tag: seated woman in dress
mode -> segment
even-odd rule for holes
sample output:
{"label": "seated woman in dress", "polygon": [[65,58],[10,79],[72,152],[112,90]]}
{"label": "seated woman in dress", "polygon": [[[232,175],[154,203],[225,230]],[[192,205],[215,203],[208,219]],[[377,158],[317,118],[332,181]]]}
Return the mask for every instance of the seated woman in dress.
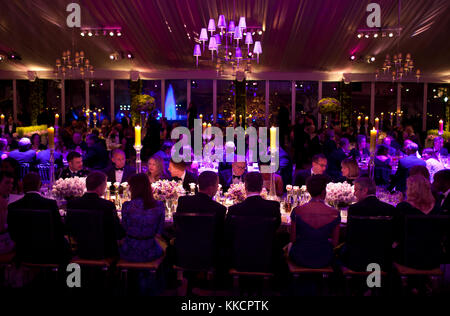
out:
{"label": "seated woman in dress", "polygon": [[167,179],[171,179],[170,178],[165,169],[164,165],[164,161],[162,157],[158,155],[154,155],[148,159],[148,168],[147,175],[151,184],[159,180]]}
{"label": "seated woman in dress", "polygon": [[359,167],[357,162],[355,159],[351,158],[346,158],[348,159],[343,160],[341,164],[341,166],[342,178],[340,182],[344,182],[345,181],[350,184],[353,184],[353,181],[359,177],[360,173]]}
{"label": "seated woman in dress", "polygon": [[425,148],[422,153],[422,157],[426,162],[426,166],[430,174],[430,182],[433,178],[435,173],[446,168],[444,165],[440,160],[438,156],[438,152],[436,152],[431,148]]}
{"label": "seated woman in dress", "polygon": [[13,241],[12,241],[8,232],[7,222],[8,202],[8,198],[13,188],[14,183],[14,179],[12,175],[4,172],[0,172],[0,254],[4,254],[12,252],[15,246]]}
{"label": "seated woman in dress", "polygon": [[153,197],[149,180],[147,175],[140,173],[132,176],[128,181],[131,193],[131,200],[124,203],[122,209],[122,225],[126,232],[126,236],[123,241],[120,248],[120,257],[128,261],[135,262],[147,262],[152,261],[162,256],[166,246],[162,240],[161,235],[164,227],[165,215],[165,208],[161,201],[155,201]]}
{"label": "seated woman in dress", "polygon": [[[420,174],[416,174],[408,177],[407,182],[406,200],[398,204],[396,208],[397,214],[396,221],[396,239],[398,242],[396,249],[399,259],[399,263],[407,265],[417,269],[430,268],[428,260],[431,259],[423,257],[422,262],[403,262],[402,256],[404,252],[405,221],[405,217],[409,215],[421,215],[425,216],[440,215],[440,205],[436,202],[431,190],[431,185],[429,179]],[[424,238],[432,232],[421,231],[419,236],[417,236],[417,240]]]}
{"label": "seated woman in dress", "polygon": [[391,163],[391,159],[388,154],[389,154],[389,150],[387,146],[383,145],[379,145],[375,157],[374,162],[375,166],[374,173],[375,182],[377,186],[386,186],[389,184],[390,178],[392,172],[392,168],[390,164]]}
{"label": "seated woman in dress", "polygon": [[[283,195],[284,191],[284,185],[281,176],[275,173],[261,173],[263,178],[263,188],[265,188],[270,194],[271,178],[273,176],[274,191],[276,195],[280,197]],[[265,163],[261,162],[259,163],[260,167],[264,165],[265,166],[270,167],[270,162]]]}
{"label": "seated woman in dress", "polygon": [[[326,205],[324,201],[326,194],[326,186],[328,182],[328,177],[324,175],[313,175],[307,179],[306,183],[307,189],[311,196],[311,201],[304,205],[296,207],[291,214],[291,240],[293,243],[289,255],[293,262],[298,265],[311,268],[320,268],[328,266],[333,263],[334,256],[333,249],[338,243],[339,233],[339,225],[341,220],[339,211]],[[328,238],[332,239],[331,244]]]}

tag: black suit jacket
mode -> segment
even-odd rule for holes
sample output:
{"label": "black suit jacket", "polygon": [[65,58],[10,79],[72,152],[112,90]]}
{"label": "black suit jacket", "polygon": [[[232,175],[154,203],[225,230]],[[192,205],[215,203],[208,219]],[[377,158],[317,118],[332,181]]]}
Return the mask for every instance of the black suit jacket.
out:
{"label": "black suit jacket", "polygon": [[306,184],[306,180],[311,176],[311,171],[310,169],[306,169],[304,170],[300,170],[295,173],[294,180],[294,185],[297,186],[302,186]]}
{"label": "black suit jacket", "polygon": [[[224,169],[226,170],[222,170],[219,174],[219,181],[222,186],[223,190],[223,192],[226,192],[229,188],[233,182],[233,173],[232,169]],[[247,171],[246,171],[242,174],[241,179],[242,183],[243,182],[245,181],[245,177],[247,173]]]}
{"label": "black suit jacket", "polygon": [[92,212],[103,212],[104,224],[104,233],[105,247],[104,252],[106,257],[113,257],[118,255],[118,250],[117,241],[125,237],[125,232],[119,221],[114,203],[101,198],[95,193],[85,193],[82,197],[68,201],[67,208],[70,209],[75,209],[92,210]]}
{"label": "black suit jacket", "polygon": [[8,229],[12,240],[16,241],[23,232],[21,223],[16,221],[15,216],[15,211],[20,209],[41,210],[50,210],[53,220],[54,239],[57,247],[57,253],[54,254],[53,258],[40,258],[30,257],[28,252],[27,245],[17,245],[18,255],[24,260],[34,262],[38,262],[47,259],[62,261],[69,258],[70,252],[68,244],[64,236],[65,234],[65,230],[59,211],[56,201],[49,199],[43,197],[37,193],[26,193],[24,197],[12,203],[8,207]]}
{"label": "black suit jacket", "polygon": [[[122,181],[120,182],[128,182],[129,179],[132,175],[136,174],[136,169],[128,165],[125,165],[123,172]],[[115,166],[113,165],[102,171],[107,175],[107,181],[114,183],[115,181],[116,183],[115,174]]]}
{"label": "black suit jacket", "polygon": [[[189,184],[192,183],[197,183],[197,178],[193,173],[186,171],[185,176],[183,182],[183,187],[186,192],[190,192],[190,188]],[[177,178],[173,178],[172,176],[172,180],[174,180]]]}
{"label": "black suit jacket", "polygon": [[369,196],[363,200],[354,204],[349,207],[348,212],[348,216],[395,216],[395,207],[389,204],[380,201],[377,197],[373,196]]}
{"label": "black suit jacket", "polygon": [[73,174],[72,173],[69,168],[64,168],[66,169],[61,170],[60,174],[58,175],[58,179],[61,178],[63,179],[75,177],[87,177],[87,176],[89,173],[89,171],[85,169],[80,170]]}
{"label": "black suit jacket", "polygon": [[276,218],[276,228],[281,224],[280,203],[275,201],[266,200],[259,196],[251,196],[242,202],[237,204],[230,207],[228,212],[226,221],[228,226],[230,224],[231,216],[253,216],[272,217]]}

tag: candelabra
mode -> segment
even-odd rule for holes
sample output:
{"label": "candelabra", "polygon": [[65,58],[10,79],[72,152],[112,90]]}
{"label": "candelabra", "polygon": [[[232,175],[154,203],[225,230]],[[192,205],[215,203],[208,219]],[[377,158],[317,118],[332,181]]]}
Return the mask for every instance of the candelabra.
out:
{"label": "candelabra", "polygon": [[140,156],[142,148],[142,145],[135,145],[134,148],[136,151],[136,173],[141,173],[141,156]]}
{"label": "candelabra", "polygon": [[374,161],[375,157],[375,153],[373,152],[370,153],[369,166],[368,164],[369,175],[370,179],[374,180],[374,175],[375,163]]}
{"label": "candelabra", "polygon": [[49,190],[51,190],[55,181],[54,166],[55,166],[54,153],[54,148],[50,148],[50,161],[49,178],[50,183],[49,188]]}

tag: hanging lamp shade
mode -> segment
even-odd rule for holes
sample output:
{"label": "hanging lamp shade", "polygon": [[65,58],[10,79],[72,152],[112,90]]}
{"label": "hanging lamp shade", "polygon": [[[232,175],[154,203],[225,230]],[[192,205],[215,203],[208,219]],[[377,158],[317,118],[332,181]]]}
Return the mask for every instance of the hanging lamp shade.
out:
{"label": "hanging lamp shade", "polygon": [[226,22],[225,17],[224,15],[220,15],[218,21],[218,25],[217,25],[219,29],[220,27],[221,31],[226,28]]}
{"label": "hanging lamp shade", "polygon": [[235,55],[236,59],[242,59],[242,52],[240,48],[241,47],[236,47],[236,51]]}
{"label": "hanging lamp shade", "polygon": [[208,27],[208,31],[213,32],[215,32],[216,28],[215,24],[215,20],[214,19],[210,19],[209,22]]}
{"label": "hanging lamp shade", "polygon": [[246,33],[245,44],[249,45],[253,44],[253,40],[251,32],[248,32]]}
{"label": "hanging lamp shade", "polygon": [[238,25],[241,30],[247,29],[246,28],[246,21],[245,17],[240,17],[239,23]]}
{"label": "hanging lamp shade", "polygon": [[209,40],[209,44],[208,49],[213,51],[218,49],[217,48],[216,38],[215,36],[211,36]]}
{"label": "hanging lamp shade", "polygon": [[256,54],[257,54],[257,61],[259,64],[259,55],[262,54],[262,50],[261,43],[260,41],[256,41],[254,45],[253,53]]}
{"label": "hanging lamp shade", "polygon": [[215,37],[217,47],[218,46],[222,44],[221,42],[221,38],[219,34],[216,34]]}
{"label": "hanging lamp shade", "polygon": [[197,57],[200,56],[201,56],[201,49],[199,44],[196,44],[194,48],[194,53],[193,55]]}
{"label": "hanging lamp shade", "polygon": [[235,33],[235,22],[232,20],[229,22],[228,33],[232,33],[231,34]]}
{"label": "hanging lamp shade", "polygon": [[238,40],[242,39],[242,29],[238,27],[236,27],[234,37],[237,41]]}
{"label": "hanging lamp shade", "polygon": [[205,48],[205,42],[208,41],[208,37],[207,30],[206,28],[202,28],[200,34],[199,39],[202,43],[203,41],[203,51]]}

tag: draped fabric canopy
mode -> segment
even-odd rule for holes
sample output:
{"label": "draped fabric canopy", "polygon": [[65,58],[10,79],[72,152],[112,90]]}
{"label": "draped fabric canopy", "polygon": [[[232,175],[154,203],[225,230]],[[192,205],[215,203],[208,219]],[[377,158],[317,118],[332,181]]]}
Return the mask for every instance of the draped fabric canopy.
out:
{"label": "draped fabric canopy", "polygon": [[[264,30],[262,37],[263,53],[260,57],[260,64],[254,67],[253,72],[318,72],[373,73],[376,67],[380,67],[386,54],[411,53],[417,66],[424,73],[431,73],[450,78],[450,66],[448,32],[450,28],[450,0],[402,0],[400,23],[404,30],[399,38],[357,39],[356,29],[366,27],[366,7],[369,2],[380,3],[382,27],[397,27],[398,0],[361,1],[349,0],[143,0],[48,0],[2,1],[0,15],[0,53],[15,52],[21,56],[21,61],[5,61],[0,63],[0,71],[52,71],[56,61],[66,49],[84,50],[96,69],[153,71],[178,70],[188,71],[195,70],[193,47],[202,27],[207,27],[209,18],[217,19],[220,14],[224,14],[227,20],[233,19],[238,22],[240,16],[245,16],[249,25],[261,25]],[[80,29],[69,29],[66,24],[66,5],[75,1],[81,5],[81,27],[96,27],[121,26],[123,37],[80,37]],[[110,61],[109,55],[116,51],[134,54],[134,60]],[[199,70],[215,70],[208,52],[199,60]],[[376,56],[377,60],[373,65],[363,61],[351,62],[349,58],[351,54],[363,57],[370,55]]]}

